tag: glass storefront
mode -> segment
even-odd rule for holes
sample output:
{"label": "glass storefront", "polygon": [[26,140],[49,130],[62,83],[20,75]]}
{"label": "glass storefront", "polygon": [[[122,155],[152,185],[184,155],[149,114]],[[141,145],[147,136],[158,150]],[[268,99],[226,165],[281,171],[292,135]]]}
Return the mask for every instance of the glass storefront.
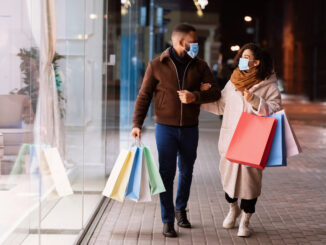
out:
{"label": "glass storefront", "polygon": [[73,244],[86,226],[102,199],[101,193],[105,183],[107,103],[107,88],[106,84],[107,74],[107,2],[102,0],[76,0],[64,1],[32,0],[22,1],[15,0],[2,2],[0,13],[0,61],[1,65],[0,104],[0,244],[50,244],[60,239],[60,244]]}

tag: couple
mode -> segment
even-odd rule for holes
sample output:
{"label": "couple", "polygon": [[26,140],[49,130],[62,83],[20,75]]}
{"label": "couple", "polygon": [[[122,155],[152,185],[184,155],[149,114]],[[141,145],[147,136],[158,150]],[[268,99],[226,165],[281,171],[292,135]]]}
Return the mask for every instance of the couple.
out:
{"label": "couple", "polygon": [[[178,237],[174,227],[175,218],[179,226],[185,228],[191,228],[186,211],[187,203],[189,198],[194,164],[197,156],[198,134],[198,119],[200,111],[200,106],[205,110],[220,115],[224,114],[219,142],[219,150],[221,157],[219,168],[226,200],[230,208],[222,226],[227,229],[234,228],[237,217],[242,213],[238,232],[238,236],[246,237],[250,236],[249,219],[254,212],[257,199],[261,192],[262,170],[230,162],[224,157],[242,111],[262,116],[267,116],[281,109],[281,96],[276,84],[276,77],[273,71],[272,59],[255,44],[247,44],[240,50],[235,59],[236,68],[224,89],[220,91],[207,64],[202,60],[196,57],[199,49],[196,29],[188,24],[178,24],[172,32],[172,47],[163,52],[161,56],[149,62],[140,91],[136,101],[131,136],[140,139],[142,126],[153,96],[155,94],[155,113],[156,123],[155,134],[159,160],[159,170],[167,192],[160,193],[161,213],[163,224],[163,235],[167,237]],[[179,170],[179,178],[175,206],[173,198],[173,186],[177,163]],[[239,197],[241,201],[239,208],[237,201]]]}

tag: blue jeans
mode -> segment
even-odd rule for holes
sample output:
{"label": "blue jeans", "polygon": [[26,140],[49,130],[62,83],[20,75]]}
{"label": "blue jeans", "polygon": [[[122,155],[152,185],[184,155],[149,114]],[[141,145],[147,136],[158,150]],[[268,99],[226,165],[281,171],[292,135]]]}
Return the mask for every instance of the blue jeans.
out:
{"label": "blue jeans", "polygon": [[175,218],[173,196],[173,185],[176,172],[177,158],[178,160],[179,175],[175,209],[184,211],[186,208],[190,193],[190,189],[192,180],[193,168],[197,156],[198,136],[198,126],[192,127],[174,127],[156,124],[155,134],[159,158],[159,170],[166,189],[166,192],[160,194],[161,210],[162,223],[173,222]]}

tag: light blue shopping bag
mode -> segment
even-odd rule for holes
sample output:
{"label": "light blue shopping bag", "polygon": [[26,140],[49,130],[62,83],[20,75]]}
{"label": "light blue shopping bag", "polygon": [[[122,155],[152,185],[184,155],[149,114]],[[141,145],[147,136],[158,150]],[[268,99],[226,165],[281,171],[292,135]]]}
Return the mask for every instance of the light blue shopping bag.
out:
{"label": "light blue shopping bag", "polygon": [[126,198],[128,198],[138,200],[140,196],[141,176],[142,170],[143,154],[143,150],[141,147],[137,147],[135,153],[135,155],[129,180],[128,185],[126,191]]}
{"label": "light blue shopping bag", "polygon": [[287,164],[286,149],[285,137],[284,120],[284,115],[282,114],[274,114],[269,117],[273,117],[278,120],[277,125],[270,152],[267,162],[266,167],[281,166],[286,166]]}

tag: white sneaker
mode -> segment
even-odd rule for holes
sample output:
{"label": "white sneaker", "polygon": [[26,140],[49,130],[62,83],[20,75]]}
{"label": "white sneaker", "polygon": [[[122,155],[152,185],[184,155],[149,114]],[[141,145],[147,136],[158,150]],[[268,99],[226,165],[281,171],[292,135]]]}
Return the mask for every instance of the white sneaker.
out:
{"label": "white sneaker", "polygon": [[233,202],[235,203],[230,203],[230,208],[228,213],[226,217],[223,222],[223,228],[227,229],[231,229],[234,228],[237,217],[240,215],[241,211],[241,210],[238,205],[237,202]]}
{"label": "white sneaker", "polygon": [[251,232],[249,228],[249,221],[252,215],[251,213],[246,213],[243,211],[242,210],[242,214],[239,226],[238,233],[237,235],[240,237],[249,237],[251,234]]}

